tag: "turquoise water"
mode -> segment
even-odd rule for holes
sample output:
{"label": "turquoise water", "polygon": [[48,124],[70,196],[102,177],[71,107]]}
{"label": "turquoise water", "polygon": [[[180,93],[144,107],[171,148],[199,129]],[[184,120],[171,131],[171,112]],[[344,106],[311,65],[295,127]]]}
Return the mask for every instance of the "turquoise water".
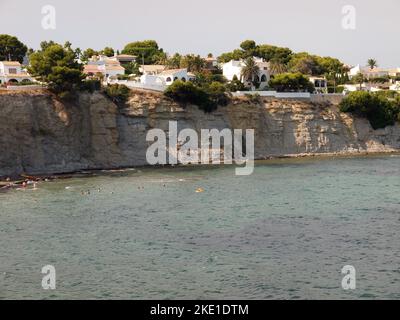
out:
{"label": "turquoise water", "polygon": [[[0,194],[0,299],[30,298],[99,299],[111,298],[142,299],[334,299],[400,298],[400,156],[298,160],[281,160],[259,163],[251,176],[235,176],[233,166],[142,169],[40,183],[37,190],[11,190]],[[57,290],[43,290],[41,268],[47,264],[56,266]],[[353,265],[356,269],[356,289],[348,292],[341,288],[343,265]],[[194,192],[203,187],[204,192]]]}

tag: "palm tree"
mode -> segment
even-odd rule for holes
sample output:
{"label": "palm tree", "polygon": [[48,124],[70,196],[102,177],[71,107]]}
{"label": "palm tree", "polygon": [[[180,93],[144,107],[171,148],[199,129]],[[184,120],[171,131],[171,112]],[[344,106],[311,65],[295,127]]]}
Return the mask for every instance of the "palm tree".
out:
{"label": "palm tree", "polygon": [[286,65],[276,60],[271,60],[269,63],[269,70],[271,75],[275,75],[287,72],[287,70],[288,70]]}
{"label": "palm tree", "polygon": [[260,69],[259,67],[254,60],[253,57],[250,57],[246,59],[244,63],[245,64],[241,71],[241,80],[250,81],[253,85],[257,78],[260,71]]}
{"label": "palm tree", "polygon": [[365,80],[364,75],[360,72],[355,76],[353,77],[353,81],[358,84],[360,85],[360,92],[362,89],[362,85]]}
{"label": "palm tree", "polygon": [[371,70],[378,66],[377,62],[376,60],[371,58],[372,59],[368,59],[367,64],[369,66]]}

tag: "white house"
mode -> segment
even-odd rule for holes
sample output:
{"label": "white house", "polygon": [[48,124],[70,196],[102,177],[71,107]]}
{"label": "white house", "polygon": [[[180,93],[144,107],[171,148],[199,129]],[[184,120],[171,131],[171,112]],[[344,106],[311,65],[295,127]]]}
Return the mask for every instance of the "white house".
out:
{"label": "white house", "polygon": [[[377,85],[376,85],[372,83],[362,83],[361,86],[361,91],[375,92],[382,91],[383,89]],[[360,91],[360,84],[346,84],[342,86],[344,87],[344,93],[358,91]]]}
{"label": "white house", "polygon": [[121,66],[120,62],[116,59],[110,58],[106,56],[100,55],[98,56],[93,56],[84,67],[83,71],[86,75],[90,76],[94,76],[99,73],[100,73],[107,79],[112,77],[116,77],[125,73],[125,68]]}
{"label": "white house", "polygon": [[158,73],[155,73],[155,70],[151,69],[145,69],[143,67],[147,67],[149,66],[143,65],[142,70],[146,72],[140,77],[140,81],[142,84],[155,85],[160,85],[167,86],[171,84],[176,80],[187,81],[191,80],[193,76],[188,74],[187,69],[183,68],[184,69],[176,69],[164,70]]}
{"label": "white house", "polygon": [[310,76],[309,79],[310,82],[313,83],[316,92],[319,93],[328,93],[328,83],[326,78],[324,77]]}
{"label": "white house", "polygon": [[351,68],[348,74],[350,79],[355,76],[359,73],[363,74],[365,78],[369,79],[385,77],[389,76],[392,77],[399,77],[400,75],[400,68],[378,68],[376,67],[372,69],[368,66],[364,67],[358,65],[352,68]]}
{"label": "white house", "polygon": [[268,70],[268,63],[262,59],[254,57],[254,61],[259,68],[258,74],[255,79],[243,79],[242,71],[245,66],[245,60],[232,60],[222,65],[223,75],[229,80],[227,81],[232,81],[235,76],[247,86],[250,87],[254,84],[251,82],[256,81],[260,83],[260,88],[267,86],[270,79],[270,74]]}
{"label": "white house", "polygon": [[186,68],[183,68],[179,69],[174,69],[166,70],[162,72],[158,75],[161,79],[162,78],[166,85],[170,85],[173,82],[177,80],[186,81],[190,80],[188,74],[187,70]]}
{"label": "white house", "polygon": [[23,70],[21,64],[17,61],[1,61],[0,64],[0,84],[9,83],[29,82],[34,81],[34,78],[30,76],[27,72]]}

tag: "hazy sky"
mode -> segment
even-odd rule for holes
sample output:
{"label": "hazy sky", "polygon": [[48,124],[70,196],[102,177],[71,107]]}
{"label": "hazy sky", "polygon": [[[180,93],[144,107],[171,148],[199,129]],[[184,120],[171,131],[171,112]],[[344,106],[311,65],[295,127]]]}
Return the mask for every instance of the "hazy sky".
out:
{"label": "hazy sky", "polygon": [[[41,40],[52,40],[63,43],[67,40],[73,43],[73,47],[101,49],[108,45],[120,50],[128,42],[147,39],[155,39],[164,50],[170,53],[198,53],[204,55],[211,52],[215,55],[237,48],[242,40],[253,39],[258,43],[265,43],[288,47],[295,51],[306,51],[317,54],[334,56],[350,64],[365,63],[369,57],[377,58],[379,66],[400,66],[400,0],[394,0],[271,0],[116,0],[0,0],[0,32],[15,35],[30,47],[37,48]],[[56,9],[56,30],[44,30],[41,25],[42,17],[41,8],[45,5],[53,5]],[[342,28],[342,9],[343,5],[353,5],[356,9],[356,30],[346,30]]]}

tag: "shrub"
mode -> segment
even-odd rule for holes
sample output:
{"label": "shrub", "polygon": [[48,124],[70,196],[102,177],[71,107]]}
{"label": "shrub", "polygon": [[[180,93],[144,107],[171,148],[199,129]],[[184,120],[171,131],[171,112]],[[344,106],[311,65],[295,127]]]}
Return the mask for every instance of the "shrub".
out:
{"label": "shrub", "polygon": [[374,129],[383,128],[389,125],[393,125],[399,116],[400,109],[399,104],[394,101],[389,100],[381,94],[377,94],[361,91],[351,92],[340,104],[340,111],[345,112],[349,112],[368,119]]}
{"label": "shrub", "polygon": [[344,86],[338,85],[340,86],[328,86],[328,93],[343,93],[344,90]]}
{"label": "shrub", "polygon": [[218,105],[226,105],[229,99],[225,93],[226,89],[224,85],[218,82],[213,82],[202,87],[197,86],[191,82],[184,82],[177,80],[166,89],[164,93],[166,96],[176,101],[183,103],[189,103],[200,106],[198,107],[206,112],[210,112],[216,109]]}
{"label": "shrub", "polygon": [[130,95],[130,90],[127,86],[120,84],[114,84],[107,86],[105,89],[105,93],[112,101],[118,105],[123,105],[128,99]]}
{"label": "shrub", "polygon": [[101,89],[101,84],[100,80],[96,79],[89,79],[84,81],[83,81],[81,86],[81,90],[84,90],[88,91],[92,93]]}
{"label": "shrub", "polygon": [[300,73],[282,73],[284,74],[279,74],[270,80],[269,86],[273,88],[279,92],[288,92],[307,91],[311,93],[315,91],[314,85],[311,83],[307,77]]}
{"label": "shrub", "polygon": [[229,100],[228,96],[226,94],[226,86],[219,82],[213,82],[208,86],[204,88],[210,99],[214,105],[219,106],[217,105],[225,106],[228,104]]}
{"label": "shrub", "polygon": [[343,92],[345,88],[346,87],[339,85],[341,86],[337,86],[336,89],[336,93],[343,93]]}
{"label": "shrub", "polygon": [[256,103],[256,104],[261,102],[262,101],[261,96],[257,93],[248,93],[250,94],[245,94],[246,98],[252,103]]}
{"label": "shrub", "polygon": [[227,89],[231,92],[241,91],[245,91],[246,89],[244,84],[238,79],[236,75],[234,75],[233,79],[227,85]]}

